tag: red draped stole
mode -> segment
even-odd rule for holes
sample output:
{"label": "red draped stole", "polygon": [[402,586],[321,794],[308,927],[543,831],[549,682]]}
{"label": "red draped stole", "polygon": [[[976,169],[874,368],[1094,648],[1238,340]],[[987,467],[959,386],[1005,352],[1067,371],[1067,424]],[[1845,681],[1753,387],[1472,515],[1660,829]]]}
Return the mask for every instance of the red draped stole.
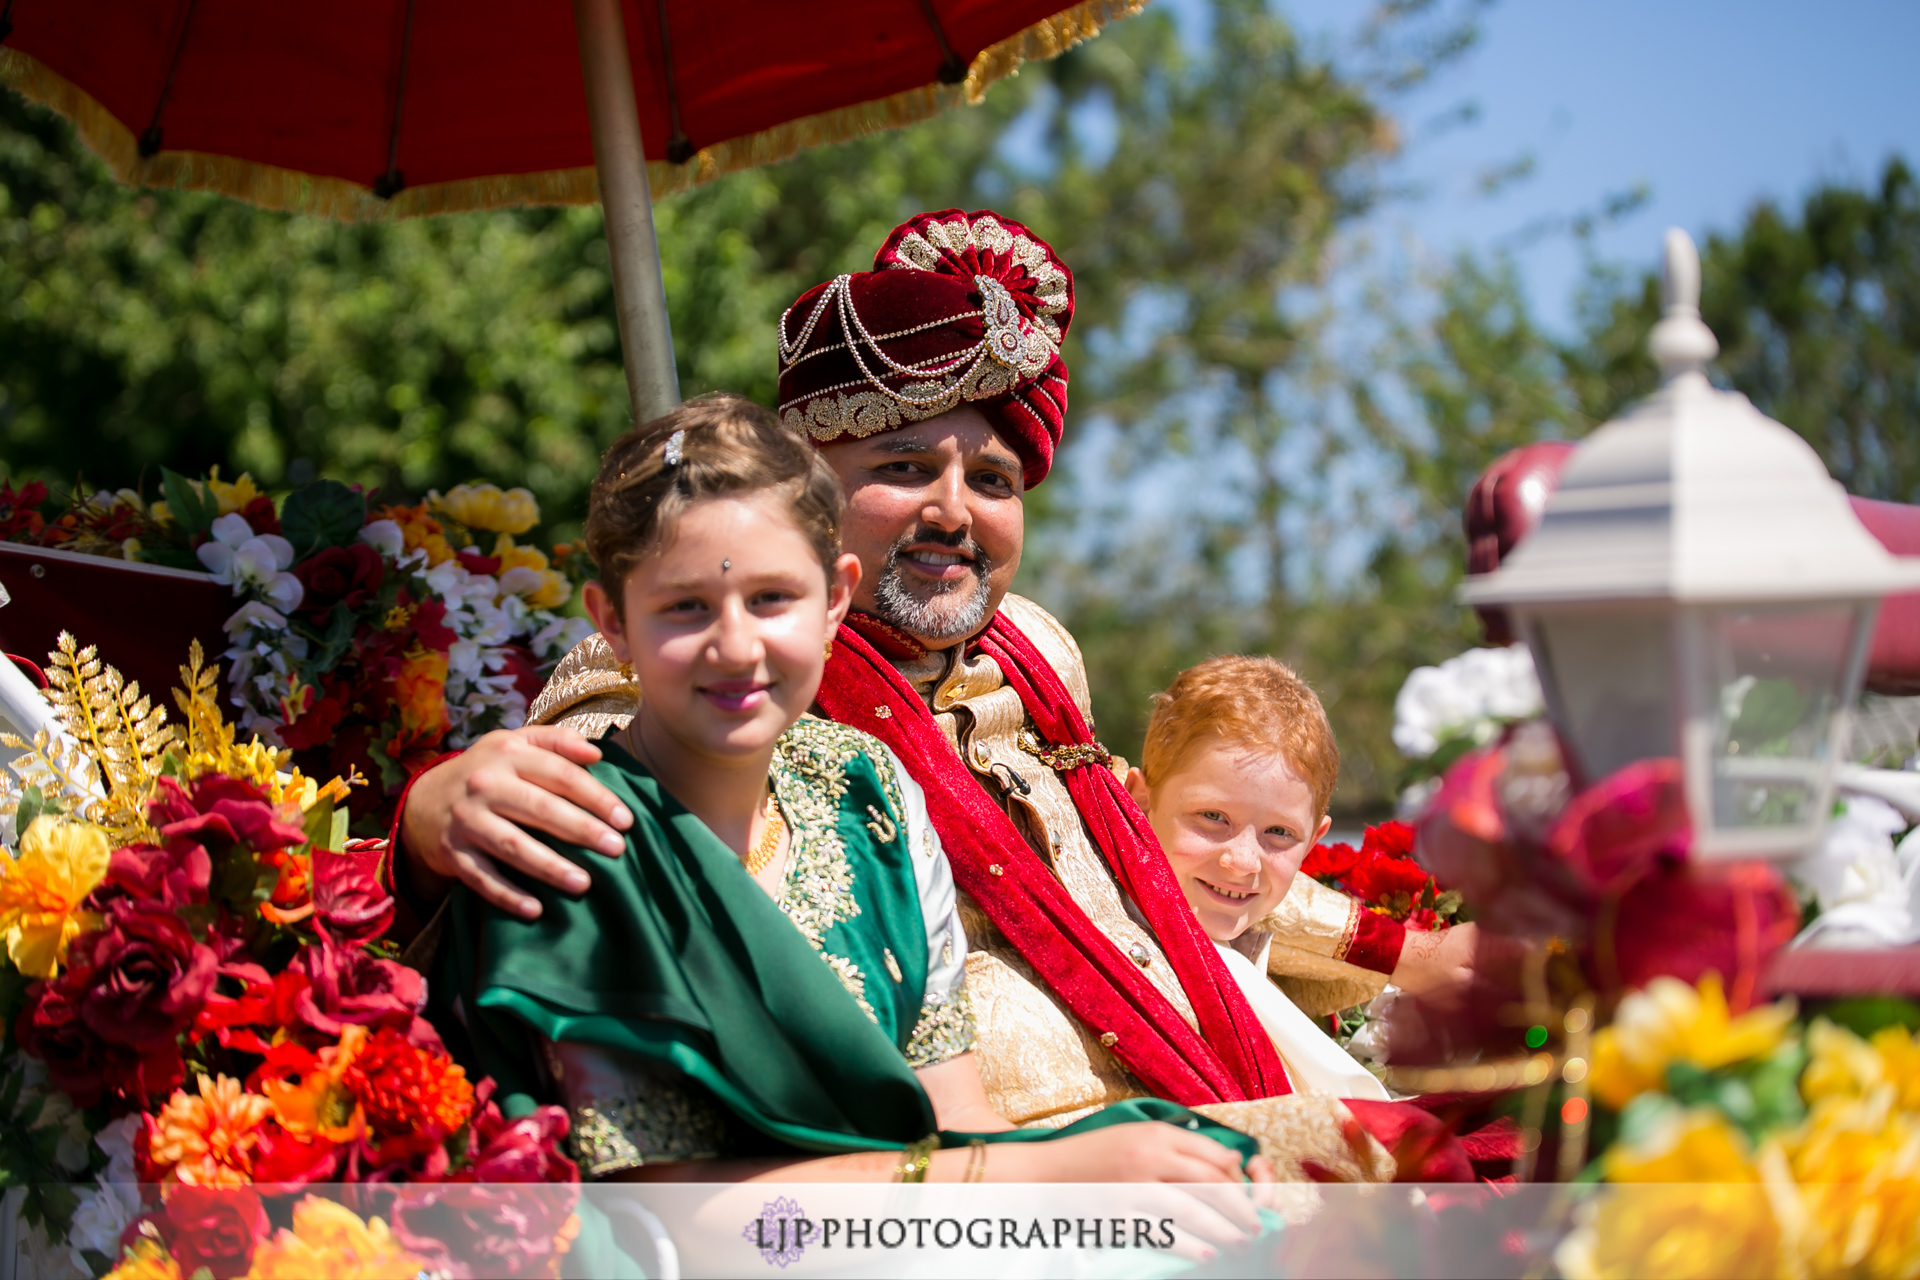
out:
{"label": "red draped stole", "polygon": [[1244,1100],[1292,1092],[1284,1067],[1266,1032],[1189,908],[1146,818],[1109,766],[1061,678],[1027,637],[1001,612],[973,644],[997,662],[1048,748],[1087,748],[1060,756],[1059,773],[1095,843],[1125,892],[1137,903],[1195,1010],[1199,1032],[1086,914],[953,750],[915,689],[861,632],[875,620],[853,617],[837,638],[816,702],[835,720],[871,733],[890,747],[922,789],[957,883],[1066,1004],[1155,1095],[1187,1105]]}

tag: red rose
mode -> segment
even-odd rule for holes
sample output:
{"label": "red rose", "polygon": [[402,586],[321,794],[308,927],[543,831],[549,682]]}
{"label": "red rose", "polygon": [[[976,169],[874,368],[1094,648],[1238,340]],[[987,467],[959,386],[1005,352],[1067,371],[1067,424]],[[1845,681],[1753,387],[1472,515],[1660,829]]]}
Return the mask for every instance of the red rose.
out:
{"label": "red rose", "polygon": [[315,848],[311,856],[315,924],[324,936],[342,946],[357,946],[381,936],[392,922],[395,908],[393,899],[373,875],[363,869],[348,855]]}
{"label": "red rose", "polygon": [[196,941],[184,922],[170,910],[122,899],[113,905],[103,929],[81,935],[70,947],[73,970],[86,985],[80,1008],[87,1025],[104,1041],[147,1053],[172,1043],[192,1022],[213,991],[219,962],[213,949]]}
{"label": "red rose", "polygon": [[1402,859],[1411,858],[1416,836],[1415,828],[1396,819],[1365,829],[1361,854],[1376,854],[1389,858]]}
{"label": "red rose", "polygon": [[239,511],[255,535],[280,535],[282,531],[272,499],[266,495],[258,495]]}
{"label": "red rose", "polygon": [[308,983],[294,996],[292,1012],[298,1024],[330,1039],[336,1039],[347,1024],[360,1024],[372,1029],[392,1025],[420,1048],[443,1049],[439,1036],[419,1014],[426,998],[425,981],[418,972],[398,962],[373,957],[356,948],[341,947],[326,940],[306,948],[290,963],[288,972]]}
{"label": "red rose", "polygon": [[[517,1121],[508,1122],[490,1099],[475,1113],[466,1134],[466,1166],[443,1183],[402,1189],[391,1206],[391,1225],[397,1240],[438,1269],[468,1275],[553,1275],[556,1249],[566,1237],[578,1198],[579,1167],[559,1150],[570,1126],[564,1109],[546,1106]],[[487,1081],[478,1090],[483,1096],[492,1086]]]}
{"label": "red rose", "polygon": [[457,633],[445,625],[446,607],[443,601],[431,597],[419,603],[412,620],[415,637],[424,647],[445,653],[460,638]]}
{"label": "red rose", "polygon": [[126,846],[113,851],[106,878],[90,897],[89,904],[94,910],[105,910],[113,901],[123,895],[139,901],[156,903],[171,910],[207,902],[212,863],[204,847],[189,838],[175,837],[164,846],[146,845]]}
{"label": "red rose", "polygon": [[184,1070],[177,1044],[171,1041],[143,1055],[124,1045],[107,1043],[88,1025],[81,1011],[81,988],[70,973],[57,981],[36,983],[28,988],[28,1001],[16,1023],[15,1038],[24,1053],[45,1063],[50,1080],[82,1108],[90,1108],[109,1093],[136,1101],[144,1108],[152,1098],[163,1097],[183,1080]]}
{"label": "red rose", "polygon": [[384,565],[378,553],[365,543],[356,542],[348,546],[328,548],[294,566],[293,572],[305,589],[300,611],[316,624],[324,622],[336,603],[345,603],[349,609],[359,609],[377,594],[384,577]]}
{"label": "red rose", "polygon": [[170,1227],[171,1251],[182,1274],[190,1276],[203,1267],[217,1280],[228,1280],[248,1272],[256,1243],[271,1230],[259,1194],[249,1186],[214,1188],[181,1183],[169,1187],[164,1205]]}
{"label": "red rose", "polygon": [[1426,870],[1410,860],[1388,857],[1375,857],[1357,865],[1347,878],[1348,891],[1370,905],[1380,906],[1399,905],[1389,902],[1396,895],[1404,894],[1407,898],[1405,908],[1410,908],[1430,882],[1430,876]]}
{"label": "red rose", "polygon": [[497,1105],[489,1099],[475,1114],[469,1128],[468,1164],[458,1176],[463,1180],[487,1183],[578,1182],[579,1167],[561,1153],[560,1146],[571,1128],[566,1111],[558,1106],[544,1106],[517,1120],[506,1122]]}
{"label": "red rose", "polygon": [[265,852],[305,842],[305,831],[283,819],[267,794],[246,781],[224,775],[209,775],[196,781],[190,793],[171,778],[161,778],[149,808],[149,819],[166,839],[191,838],[202,841],[243,842],[255,852]]}
{"label": "red rose", "polygon": [[1348,875],[1360,860],[1360,852],[1349,845],[1344,843],[1316,844],[1300,865],[1299,872],[1327,883],[1335,882]]}

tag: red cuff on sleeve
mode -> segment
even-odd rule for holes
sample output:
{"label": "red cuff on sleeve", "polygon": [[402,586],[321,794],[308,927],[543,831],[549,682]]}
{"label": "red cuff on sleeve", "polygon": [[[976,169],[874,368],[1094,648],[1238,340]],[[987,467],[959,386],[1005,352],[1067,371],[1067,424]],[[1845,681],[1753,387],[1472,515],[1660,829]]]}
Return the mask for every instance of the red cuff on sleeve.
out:
{"label": "red cuff on sleeve", "polygon": [[1353,937],[1343,958],[1348,963],[1389,976],[1397,965],[1405,940],[1405,926],[1383,914],[1362,908],[1358,913]]}
{"label": "red cuff on sleeve", "polygon": [[422,912],[407,890],[404,882],[396,873],[396,861],[403,853],[402,825],[407,801],[414,785],[423,774],[442,763],[455,758],[461,753],[457,751],[442,754],[409,776],[398,798],[385,847],[380,853],[376,877],[394,898],[396,908],[395,917],[387,935],[404,945],[420,932],[423,919],[431,916],[431,911]]}

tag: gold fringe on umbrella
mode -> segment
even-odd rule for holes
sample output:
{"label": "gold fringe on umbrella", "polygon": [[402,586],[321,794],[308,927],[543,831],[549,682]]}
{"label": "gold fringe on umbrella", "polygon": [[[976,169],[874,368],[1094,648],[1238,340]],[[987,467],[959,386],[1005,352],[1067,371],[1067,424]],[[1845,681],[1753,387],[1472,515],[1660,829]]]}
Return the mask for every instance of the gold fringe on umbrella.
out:
{"label": "gold fringe on umbrella", "polygon": [[[164,151],[141,158],[133,132],[86,92],[24,52],[0,46],[0,83],[70,120],[82,141],[101,159],[118,181],[134,187],[216,192],[269,210],[321,216],[348,222],[369,222],[515,206],[592,204],[600,199],[594,167],[498,175],[406,188],[387,201],[375,196],[367,185],[236,158],[189,151]],[[684,165],[648,161],[649,186],[654,199],[686,190],[732,172],[784,160],[808,148],[842,142],[922,121],[954,106],[979,103],[992,83],[1015,74],[1024,62],[1049,59],[1094,36],[1108,23],[1139,13],[1149,0],[1083,0],[980,52],[961,85],[925,85],[883,98],[807,117],[703,148]]]}

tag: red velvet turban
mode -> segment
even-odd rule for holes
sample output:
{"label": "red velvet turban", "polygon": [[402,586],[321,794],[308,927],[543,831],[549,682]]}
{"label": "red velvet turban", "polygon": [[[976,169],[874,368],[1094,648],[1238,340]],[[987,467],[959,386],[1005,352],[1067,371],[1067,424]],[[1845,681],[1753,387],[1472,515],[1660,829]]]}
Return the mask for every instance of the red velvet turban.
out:
{"label": "red velvet turban", "polygon": [[877,254],[872,272],[842,275],[807,292],[783,314],[780,330],[779,412],[786,423],[822,444],[881,433],[970,404],[983,413],[1022,458],[1028,488],[1045,478],[1062,435],[1069,374],[1059,349],[1072,317],[1072,276],[1047,244],[1020,224],[989,211],[948,210],[918,215],[895,229]]}

